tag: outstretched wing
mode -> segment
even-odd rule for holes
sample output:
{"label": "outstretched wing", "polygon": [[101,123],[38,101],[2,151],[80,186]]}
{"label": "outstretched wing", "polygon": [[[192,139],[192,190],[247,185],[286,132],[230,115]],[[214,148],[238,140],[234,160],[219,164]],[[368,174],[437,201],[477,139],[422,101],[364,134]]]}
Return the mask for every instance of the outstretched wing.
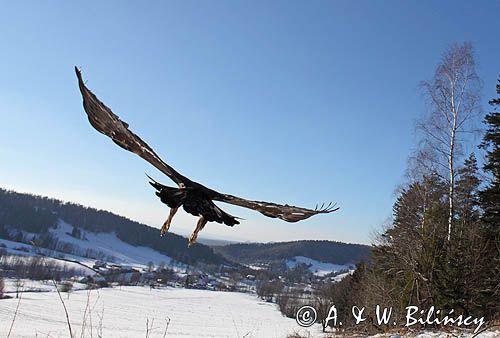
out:
{"label": "outstretched wing", "polygon": [[83,103],[84,109],[88,116],[89,121],[96,130],[108,136],[119,146],[138,155],[150,163],[180,186],[185,186],[194,183],[182,175],[163,161],[140,137],[128,129],[128,124],[124,122],[116,115],[87,88],[84,83],[79,69],[75,66],[75,71],[78,78],[79,86],[83,99]]}
{"label": "outstretched wing", "polygon": [[318,206],[314,209],[310,209],[288,205],[284,205],[268,202],[248,200],[234,196],[225,194],[214,198],[215,200],[243,207],[255,210],[268,217],[277,218],[289,222],[295,222],[303,220],[315,215],[329,213],[333,212],[339,209],[335,204],[330,203],[325,206],[324,204],[318,208]]}
{"label": "outstretched wing", "polygon": [[199,189],[213,200],[231,204],[255,210],[268,217],[278,218],[288,222],[295,222],[306,219],[314,215],[334,212],[339,209],[330,203],[326,207],[322,206],[320,208],[310,209],[267,202],[253,201],[217,192],[187,178],[179,173],[173,168],[167,164],[138,136],[128,129],[128,124],[120,119],[85,86],[79,69],[75,66],[75,71],[78,78],[79,86],[83,99],[83,103],[84,109],[88,116],[89,121],[96,130],[108,136],[118,145],[123,148],[136,154],[150,163],[170,178],[180,187],[189,187]]}

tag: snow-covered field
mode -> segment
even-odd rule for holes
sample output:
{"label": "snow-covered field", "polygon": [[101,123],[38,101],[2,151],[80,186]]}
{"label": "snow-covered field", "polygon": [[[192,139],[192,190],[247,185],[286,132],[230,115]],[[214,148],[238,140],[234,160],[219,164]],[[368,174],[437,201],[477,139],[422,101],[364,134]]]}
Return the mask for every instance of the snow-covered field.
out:
{"label": "snow-covered field", "polygon": [[[68,311],[74,337],[132,338],[139,337],[161,338],[223,337],[240,338],[284,338],[296,332],[304,337],[316,338],[341,337],[322,333],[319,323],[307,329],[299,327],[294,320],[282,316],[275,304],[264,302],[250,294],[174,288],[152,289],[145,287],[136,287],[108,288],[90,291],[81,289],[73,292],[68,296],[65,292],[61,294]],[[42,337],[55,338],[70,336],[62,303],[57,293],[48,284],[37,288],[33,280],[33,288],[43,290],[47,292],[29,292],[23,293],[20,301],[14,298],[0,300],[0,337],[6,337],[13,322],[11,337],[30,338]],[[400,337],[434,338],[451,337],[450,333],[424,331],[405,336],[394,334],[382,334],[371,336],[375,338]],[[491,338],[500,337],[500,331],[479,333],[478,338]],[[472,337],[470,333],[453,332],[453,336],[463,338]],[[18,303],[19,307],[15,322],[13,319]],[[12,290],[13,286],[7,283],[7,288]]]}
{"label": "snow-covered field", "polygon": [[[17,289],[21,290],[23,292],[48,292],[55,291],[55,287],[53,281],[38,281],[27,279],[21,279],[5,278],[4,281],[5,288],[4,293],[8,296],[15,297]],[[86,290],[88,285],[76,282],[72,282],[72,291],[80,290]],[[1,309],[1,303],[0,306]]]}
{"label": "snow-covered field", "polygon": [[[147,287],[122,287],[101,289],[92,291],[82,290],[71,293],[69,297],[63,293],[63,299],[66,304],[75,337],[98,337],[101,316],[102,318],[102,337],[107,338],[146,337],[146,325],[148,321],[151,327],[149,338],[163,337],[167,318],[171,320],[165,337],[219,337],[260,337],[264,338],[285,337],[290,333],[298,332],[306,335],[311,332],[316,338],[320,331],[319,324],[308,330],[299,327],[294,320],[282,316],[275,304],[266,303],[251,295],[239,293],[167,288],[163,289],[151,289]],[[12,331],[11,337],[68,337],[69,333],[62,304],[56,292],[43,292],[39,293],[24,293],[20,302],[19,309]],[[17,299],[0,299],[0,337],[6,337],[17,305]],[[89,309],[85,320],[85,310],[88,303]],[[83,322],[85,334],[81,335]]]}
{"label": "snow-covered field", "polygon": [[347,270],[345,271],[354,269],[354,265],[350,264],[345,265],[328,263],[322,262],[312,259],[308,257],[300,256],[296,256],[286,262],[287,268],[292,269],[299,264],[303,263],[309,266],[309,270],[314,274],[321,277],[333,272],[337,272]]}

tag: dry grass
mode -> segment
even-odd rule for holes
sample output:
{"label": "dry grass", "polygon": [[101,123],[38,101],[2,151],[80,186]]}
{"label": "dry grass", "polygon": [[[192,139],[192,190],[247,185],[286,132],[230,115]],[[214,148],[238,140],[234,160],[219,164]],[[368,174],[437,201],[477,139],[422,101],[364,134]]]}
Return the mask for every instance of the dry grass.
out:
{"label": "dry grass", "polygon": [[11,325],[8,333],[7,338],[10,338],[18,312],[20,305],[22,297],[22,291],[21,289],[21,293],[17,295],[19,295],[18,300],[12,321],[11,320]]}

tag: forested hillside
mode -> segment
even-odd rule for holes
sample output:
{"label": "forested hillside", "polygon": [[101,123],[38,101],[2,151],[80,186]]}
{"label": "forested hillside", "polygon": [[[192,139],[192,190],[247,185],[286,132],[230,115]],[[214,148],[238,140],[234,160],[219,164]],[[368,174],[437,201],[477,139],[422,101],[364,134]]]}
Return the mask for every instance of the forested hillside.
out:
{"label": "forested hillside", "polygon": [[188,249],[187,241],[184,237],[171,233],[163,237],[159,236],[159,230],[103,210],[99,210],[72,203],[67,203],[50,198],[8,191],[0,188],[0,238],[22,241],[22,237],[18,231],[39,234],[37,245],[41,247],[50,247],[51,238],[48,229],[56,227],[59,220],[72,225],[76,236],[80,229],[97,233],[107,233],[114,232],[120,240],[135,246],[144,246],[149,247],[178,261],[190,264],[196,262],[201,262],[209,264],[219,264],[227,262],[223,257],[217,254],[209,246],[198,244]]}
{"label": "forested hillside", "polygon": [[[322,291],[322,297],[340,308],[338,317],[348,317],[351,304],[373,310],[376,306],[389,307],[393,310],[392,316],[398,320],[405,318],[407,307],[411,305],[423,309],[434,307],[444,313],[462,317],[481,318],[490,322],[484,326],[495,325],[500,317],[500,79],[496,87],[498,96],[489,101],[492,107],[491,111],[485,115],[478,105],[481,81],[476,74],[472,47],[468,42],[461,45],[456,44],[447,49],[430,80],[424,82],[423,93],[430,102],[430,110],[416,124],[419,140],[416,150],[410,156],[407,182],[400,188],[393,209],[392,224],[381,232],[376,239],[369,264],[359,265],[355,272],[338,283],[325,287]],[[362,325],[351,319],[343,321],[344,327],[362,327],[368,331],[375,331],[376,314],[372,311]],[[474,147],[475,139],[471,136],[482,119],[485,131],[478,149]],[[452,102],[462,102],[459,110]],[[463,149],[475,150],[467,154]],[[378,330],[386,329],[380,324]]]}
{"label": "forested hillside", "polygon": [[304,256],[322,262],[338,264],[355,264],[366,259],[370,254],[371,249],[368,245],[355,244],[351,244],[329,241],[304,240],[300,241],[269,243],[264,244],[260,243],[244,243],[213,247],[215,251],[221,254],[228,259],[239,263],[248,264],[260,262],[267,262],[288,259],[298,256]]}

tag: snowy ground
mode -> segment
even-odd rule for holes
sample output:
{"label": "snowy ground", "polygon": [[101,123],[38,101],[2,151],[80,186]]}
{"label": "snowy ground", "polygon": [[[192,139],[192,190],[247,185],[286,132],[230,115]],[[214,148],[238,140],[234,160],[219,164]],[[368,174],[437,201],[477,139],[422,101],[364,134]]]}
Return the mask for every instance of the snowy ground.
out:
{"label": "snowy ground", "polygon": [[332,281],[335,282],[340,282],[341,280],[349,275],[351,275],[353,274],[355,270],[349,270],[348,272],[342,273],[334,277],[333,277]]}
{"label": "snowy ground", "polygon": [[[135,286],[136,287],[108,288],[90,291],[81,289],[73,292],[68,296],[65,292],[61,294],[68,311],[74,337],[132,338],[144,336],[154,338],[230,337],[235,338],[285,338],[290,334],[297,333],[308,338],[347,337],[333,334],[323,334],[318,323],[307,329],[299,327],[293,319],[286,318],[281,315],[275,304],[263,302],[254,296],[242,293],[220,292],[201,290],[167,288],[161,289],[153,289]],[[44,337],[50,338],[69,337],[69,333],[63,306],[53,287],[39,282],[32,281],[25,284],[31,288],[43,290],[47,292],[24,292],[19,303],[16,298],[0,300],[0,337],[7,337],[18,303],[19,307],[10,337],[29,338]],[[381,334],[370,337],[379,338],[396,338],[407,337],[432,338],[451,337],[449,333],[424,331],[402,336],[395,334]],[[477,338],[491,338],[500,337],[500,331],[480,333]],[[471,333],[462,333],[454,332],[453,336],[462,338],[471,337]],[[14,286],[10,282],[6,283],[7,291],[15,291]],[[164,336],[168,317],[170,323]],[[145,327],[149,322],[149,336]]]}
{"label": "snowy ground", "polygon": [[303,263],[309,266],[309,270],[314,274],[321,277],[333,272],[337,272],[346,270],[352,270],[355,266],[351,264],[344,265],[338,264],[326,263],[315,260],[308,257],[300,256],[296,256],[286,262],[287,268],[292,269],[299,264]]}
{"label": "snowy ground", "polygon": [[[275,304],[263,302],[254,296],[248,294],[185,289],[151,289],[147,287],[122,287],[121,289],[111,288],[90,291],[82,290],[73,292],[68,299],[66,294],[62,294],[68,310],[75,337],[80,337],[84,322],[85,337],[98,337],[99,321],[102,316],[102,338],[132,338],[146,336],[146,322],[152,323],[150,338],[163,337],[167,318],[171,319],[166,338],[177,337],[187,338],[192,337],[260,337],[264,338],[285,337],[289,334],[296,332],[306,335],[311,334],[317,337],[320,332],[320,326],[316,325],[308,330],[300,328],[294,320],[282,316]],[[63,308],[56,292],[43,292],[39,293],[23,293],[18,312],[12,331],[11,337],[69,337]],[[17,305],[17,299],[0,299],[0,337],[6,337]],[[87,303],[90,308],[90,313],[84,320]]]}
{"label": "snowy ground", "polygon": [[[4,293],[8,296],[15,297],[16,291],[18,289],[24,292],[48,292],[55,291],[55,287],[53,281],[38,281],[27,279],[21,279],[5,278],[4,281],[5,288]],[[72,291],[80,290],[86,290],[88,285],[76,282],[72,282]],[[1,309],[1,303],[0,306]]]}

